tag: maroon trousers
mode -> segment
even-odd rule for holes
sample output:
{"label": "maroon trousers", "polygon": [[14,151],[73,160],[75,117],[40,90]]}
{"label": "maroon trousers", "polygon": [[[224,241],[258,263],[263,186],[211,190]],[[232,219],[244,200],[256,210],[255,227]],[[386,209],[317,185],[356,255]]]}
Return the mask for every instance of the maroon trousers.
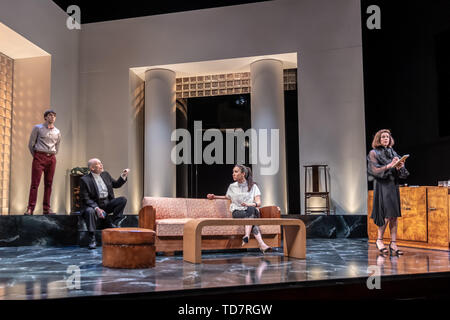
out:
{"label": "maroon trousers", "polygon": [[38,189],[41,180],[42,172],[44,172],[44,187],[43,212],[50,212],[50,200],[52,188],[52,183],[56,165],[56,156],[53,154],[49,154],[41,152],[35,151],[32,164],[32,174],[30,190],[29,194],[29,198],[28,209],[34,211],[36,204]]}

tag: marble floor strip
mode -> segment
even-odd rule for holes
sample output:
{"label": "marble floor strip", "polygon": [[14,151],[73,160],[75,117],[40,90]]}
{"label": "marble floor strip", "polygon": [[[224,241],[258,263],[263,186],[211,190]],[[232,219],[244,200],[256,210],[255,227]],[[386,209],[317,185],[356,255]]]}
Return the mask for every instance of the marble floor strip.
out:
{"label": "marble floor strip", "polygon": [[376,268],[382,276],[409,275],[438,272],[450,272],[449,251],[426,250],[402,247],[406,254],[399,257],[380,257],[374,244],[369,244],[365,238],[355,239],[307,239],[307,258],[303,260],[283,257],[282,248],[265,255],[255,250],[208,252],[202,254],[203,263],[197,265],[182,261],[182,255],[170,256],[157,255],[156,260],[156,267],[148,269],[110,269],[102,266],[102,249],[90,250],[76,246],[54,247],[42,246],[0,247],[0,300],[28,300],[94,296],[133,293],[171,292],[194,289],[288,283],[295,282],[299,283],[318,280],[345,279],[367,277],[371,274],[369,267]]}

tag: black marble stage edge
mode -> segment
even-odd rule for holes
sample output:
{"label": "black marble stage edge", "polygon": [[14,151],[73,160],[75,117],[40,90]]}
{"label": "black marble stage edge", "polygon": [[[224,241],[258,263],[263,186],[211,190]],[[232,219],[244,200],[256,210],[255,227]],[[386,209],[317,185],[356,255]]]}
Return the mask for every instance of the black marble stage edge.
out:
{"label": "black marble stage edge", "polygon": [[[35,245],[44,246],[56,246],[87,245],[88,240],[86,225],[79,215],[64,215],[58,215],[46,216],[40,215],[28,216],[20,215],[0,216],[0,247],[11,246],[31,246]],[[307,238],[360,238],[367,237],[367,216],[363,215],[332,215],[328,216],[324,215],[289,215],[283,217],[290,218],[299,218],[303,220],[307,228]],[[121,227],[138,227],[138,215],[125,215],[124,219],[121,223]],[[101,230],[106,227],[99,224],[96,237],[99,244],[101,244]]]}
{"label": "black marble stage edge", "polygon": [[[0,247],[9,246],[61,246],[84,245],[88,245],[88,237],[86,225],[79,215],[57,215],[48,216],[40,215],[29,216],[21,215],[0,216]],[[138,227],[138,215],[126,215],[121,223],[121,227]],[[101,230],[107,227],[102,220],[97,227],[96,238],[101,244]]]}
{"label": "black marble stage edge", "polygon": [[367,277],[353,278],[345,278],[334,280],[322,280],[302,282],[287,282],[272,284],[264,284],[229,287],[192,289],[166,292],[148,292],[76,297],[69,298],[75,301],[113,301],[117,300],[126,301],[149,301],[174,305],[194,304],[200,301],[212,303],[227,303],[242,304],[249,301],[261,303],[291,303],[301,301],[318,301],[322,300],[333,301],[350,301],[397,300],[417,300],[421,301],[438,300],[450,300],[450,272],[433,273],[386,276],[382,277],[383,290],[367,290]]}

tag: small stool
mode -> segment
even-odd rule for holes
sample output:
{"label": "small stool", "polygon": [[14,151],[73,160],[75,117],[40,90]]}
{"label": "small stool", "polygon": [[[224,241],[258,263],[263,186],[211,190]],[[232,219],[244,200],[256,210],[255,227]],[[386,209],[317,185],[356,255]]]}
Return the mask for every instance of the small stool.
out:
{"label": "small stool", "polygon": [[102,252],[103,250],[102,262],[103,266],[113,268],[126,268],[130,269],[155,267],[155,231],[149,229],[139,228],[110,228],[102,230]]}

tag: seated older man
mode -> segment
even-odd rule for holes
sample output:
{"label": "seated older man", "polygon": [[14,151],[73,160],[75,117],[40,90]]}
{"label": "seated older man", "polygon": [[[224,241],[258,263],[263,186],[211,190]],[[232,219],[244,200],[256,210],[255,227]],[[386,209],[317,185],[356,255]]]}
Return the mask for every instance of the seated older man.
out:
{"label": "seated older man", "polygon": [[[108,172],[103,170],[103,165],[99,159],[94,158],[88,161],[88,167],[90,170],[90,174],[86,175],[81,178],[80,187],[81,214],[86,223],[89,235],[89,249],[96,249],[95,231],[98,219],[106,219],[107,225],[113,228],[117,227],[123,216],[123,212],[127,202],[126,197],[121,197],[115,198],[113,188],[120,188],[126,181],[129,169],[124,169],[120,177],[115,181]],[[111,213],[113,215],[107,215]]]}

